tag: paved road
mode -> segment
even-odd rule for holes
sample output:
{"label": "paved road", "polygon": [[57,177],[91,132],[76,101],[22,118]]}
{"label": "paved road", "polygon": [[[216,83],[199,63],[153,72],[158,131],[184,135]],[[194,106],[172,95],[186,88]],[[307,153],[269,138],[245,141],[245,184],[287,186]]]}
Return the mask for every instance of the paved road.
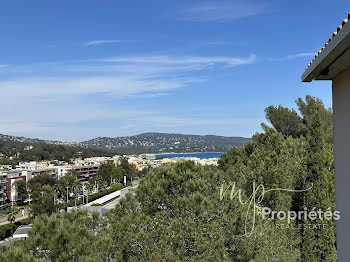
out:
{"label": "paved road", "polygon": [[[23,215],[25,216],[17,217],[16,216],[15,222],[28,218],[28,215]],[[0,226],[7,224],[11,223],[8,221],[7,221],[7,217],[6,220],[6,221],[0,222]]]}
{"label": "paved road", "polygon": [[104,209],[105,208],[109,210],[115,208],[115,206],[119,203],[122,198],[124,198],[127,193],[131,192],[136,189],[138,185],[137,185],[133,187],[130,187],[124,188],[120,190],[121,192],[120,197],[119,197],[113,201],[108,203],[109,204],[104,205]]}

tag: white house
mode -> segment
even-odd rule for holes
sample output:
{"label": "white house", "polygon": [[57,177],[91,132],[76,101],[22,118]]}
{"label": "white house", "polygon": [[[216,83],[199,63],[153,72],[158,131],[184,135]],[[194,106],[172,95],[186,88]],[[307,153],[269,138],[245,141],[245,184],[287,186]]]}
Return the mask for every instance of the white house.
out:
{"label": "white house", "polygon": [[334,121],[333,125],[334,129],[334,150],[335,172],[336,204],[336,208],[340,213],[341,218],[337,222],[337,234],[336,238],[338,254],[338,261],[350,261],[350,164],[350,21],[350,12],[348,18],[343,21],[327,42],[319,51],[307,67],[302,77],[302,81],[306,82],[310,82],[314,80],[332,80],[333,107]]}

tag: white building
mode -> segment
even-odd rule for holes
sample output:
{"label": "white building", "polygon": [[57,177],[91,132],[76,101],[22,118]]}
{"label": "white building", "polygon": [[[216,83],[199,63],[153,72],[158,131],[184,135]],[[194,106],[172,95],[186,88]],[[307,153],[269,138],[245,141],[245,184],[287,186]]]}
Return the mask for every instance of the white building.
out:
{"label": "white building", "polygon": [[72,170],[72,167],[64,166],[54,166],[53,168],[57,170],[57,178],[59,179],[64,176],[71,170]]}

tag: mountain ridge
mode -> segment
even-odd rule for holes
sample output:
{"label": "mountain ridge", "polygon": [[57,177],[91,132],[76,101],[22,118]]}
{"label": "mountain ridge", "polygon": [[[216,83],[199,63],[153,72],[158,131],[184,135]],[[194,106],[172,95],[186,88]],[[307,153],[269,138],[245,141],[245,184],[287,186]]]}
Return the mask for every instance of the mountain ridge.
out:
{"label": "mountain ridge", "polygon": [[33,138],[29,138],[21,136],[13,136],[0,134],[0,140],[11,142],[35,145],[36,144],[51,144],[67,146],[75,146],[113,151],[123,153],[158,153],[173,152],[177,153],[194,152],[226,152],[230,147],[237,146],[241,146],[250,141],[250,138],[240,137],[234,137],[210,135],[195,135],[187,134],[167,133],[147,132],[136,135],[117,137],[97,137],[89,140],[78,142],[68,142],[53,140],[49,140]]}

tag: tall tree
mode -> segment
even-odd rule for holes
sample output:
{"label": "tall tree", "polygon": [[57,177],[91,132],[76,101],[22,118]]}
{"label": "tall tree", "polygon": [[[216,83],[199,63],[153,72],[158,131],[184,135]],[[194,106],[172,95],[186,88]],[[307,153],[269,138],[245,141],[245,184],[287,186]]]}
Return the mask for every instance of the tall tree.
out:
{"label": "tall tree", "polygon": [[[307,191],[303,197],[303,207],[309,212],[313,210],[321,210],[324,212],[330,209],[333,213],[335,210],[335,199],[334,176],[333,161],[332,146],[326,142],[329,138],[329,134],[325,125],[329,119],[323,117],[327,115],[320,105],[317,100],[310,100],[307,105],[306,112],[302,113],[307,117],[305,123],[308,131],[307,136],[308,156],[306,162],[307,171],[305,179],[305,189],[312,186],[312,190]],[[317,219],[306,221],[312,227],[308,226],[302,231],[302,257],[303,261],[336,261],[335,232],[335,223],[333,219],[329,220],[323,220]],[[326,225],[320,229],[319,224]],[[302,110],[304,110],[304,103],[303,106]]]}
{"label": "tall tree", "polygon": [[265,110],[267,120],[271,123],[276,130],[278,132],[285,137],[291,136],[294,137],[299,137],[302,133],[303,132],[302,127],[302,123],[301,118],[294,109],[291,110],[287,108],[280,105],[280,106],[276,107],[274,106],[270,106],[267,108]]}
{"label": "tall tree", "polygon": [[16,190],[17,194],[17,201],[20,203],[18,204],[23,204],[23,203],[27,198],[28,195],[26,183],[25,181],[21,179],[22,180],[17,180],[15,183]]}

